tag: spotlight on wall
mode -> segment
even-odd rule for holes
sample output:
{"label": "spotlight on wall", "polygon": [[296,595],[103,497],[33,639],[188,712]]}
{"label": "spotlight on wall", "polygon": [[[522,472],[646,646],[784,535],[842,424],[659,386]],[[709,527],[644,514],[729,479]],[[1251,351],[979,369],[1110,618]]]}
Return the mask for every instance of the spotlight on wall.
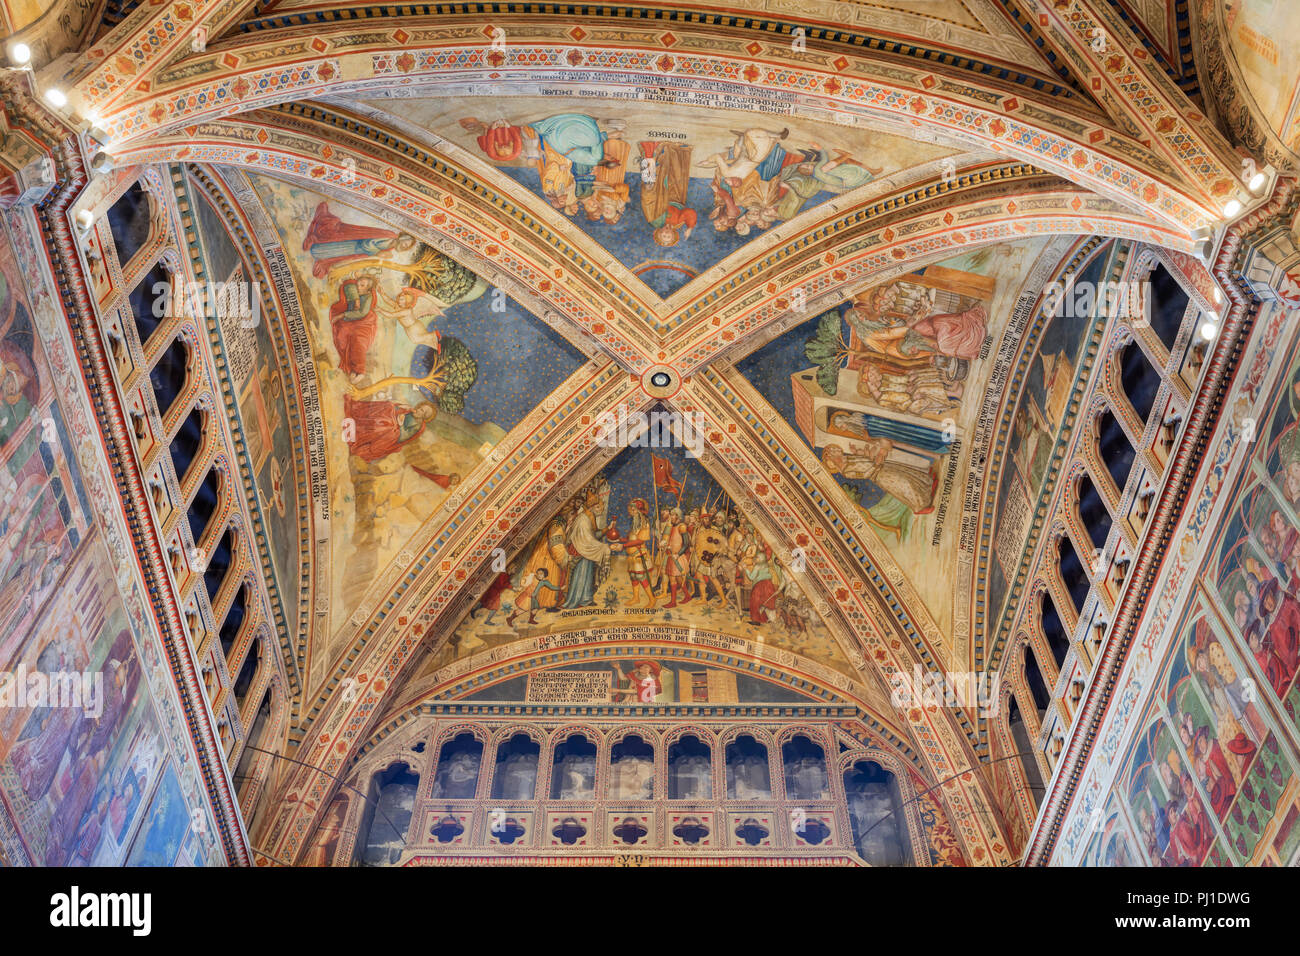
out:
{"label": "spotlight on wall", "polygon": [[1268,164],[1259,169],[1252,175],[1247,183],[1247,188],[1253,196],[1260,197],[1268,192],[1277,175],[1277,171],[1272,165]]}
{"label": "spotlight on wall", "polygon": [[94,223],[94,217],[92,212],[88,209],[83,209],[76,213],[75,220],[78,231],[83,235],[88,234]]}
{"label": "spotlight on wall", "polygon": [[31,52],[30,48],[27,44],[19,42],[14,44],[9,48],[8,55],[10,62],[17,67],[23,67],[29,64],[31,60]]}
{"label": "spotlight on wall", "polygon": [[97,143],[104,144],[109,141],[109,134],[102,128],[100,116],[93,113],[86,116],[85,119],[87,126],[85,131],[88,136]]}
{"label": "spotlight on wall", "polygon": [[63,91],[57,88],[50,88],[45,91],[44,98],[49,104],[57,109],[63,108],[67,103],[67,96]]}

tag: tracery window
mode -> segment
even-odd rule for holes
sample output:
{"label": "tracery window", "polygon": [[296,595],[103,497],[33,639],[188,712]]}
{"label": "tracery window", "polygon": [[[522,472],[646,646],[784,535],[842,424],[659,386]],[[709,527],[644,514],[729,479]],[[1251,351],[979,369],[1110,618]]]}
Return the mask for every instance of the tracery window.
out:
{"label": "tracery window", "polygon": [[902,825],[901,798],[895,777],[874,761],[859,761],[851,766],[844,774],[844,785],[855,847],[864,860],[876,866],[901,866],[910,859],[906,830]]}
{"label": "tracery window", "polygon": [[611,752],[609,794],[610,799],[654,799],[654,748],[639,735],[629,734],[613,746]]}
{"label": "tracery window", "polygon": [[782,746],[782,751],[787,797],[796,800],[819,800],[827,797],[828,783],[824,749],[803,734],[792,738]]}
{"label": "tracery window", "polygon": [[767,747],[760,743],[751,735],[740,735],[726,746],[726,766],[727,796],[731,799],[768,799],[771,795],[771,784],[769,764],[770,757]]}
{"label": "tracery window", "polygon": [[107,218],[119,260],[123,267],[127,266],[147,242],[150,234],[152,202],[141,182],[135,181],[126,191],[107,211]]}
{"label": "tracery window", "polygon": [[712,764],[710,747],[693,734],[686,734],[673,743],[668,750],[668,799],[691,800],[712,799]]}
{"label": "tracery window", "polygon": [[483,743],[471,733],[465,731],[443,745],[437,765],[432,787],[432,796],[436,798],[473,798],[476,794],[483,752]]}
{"label": "tracery window", "polygon": [[555,748],[551,798],[562,800],[587,800],[594,798],[597,750],[596,745],[579,733],[575,733]]}

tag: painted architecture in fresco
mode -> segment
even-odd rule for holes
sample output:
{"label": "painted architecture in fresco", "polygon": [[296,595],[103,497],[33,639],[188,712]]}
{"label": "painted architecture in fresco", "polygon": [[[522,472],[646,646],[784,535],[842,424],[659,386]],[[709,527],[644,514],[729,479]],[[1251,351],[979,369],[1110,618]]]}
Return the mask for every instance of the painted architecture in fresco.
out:
{"label": "painted architecture in fresco", "polygon": [[955,548],[961,516],[961,496],[971,464],[971,444],[986,389],[1000,386],[992,358],[1004,334],[1011,335],[1008,313],[1041,247],[1028,242],[938,263],[857,292],[840,305],[801,324],[736,363],[736,368],[817,453],[826,472],[859,508],[874,533],[904,564],[929,568],[925,600],[943,629],[952,627],[956,561],[935,564],[933,548],[943,542]]}

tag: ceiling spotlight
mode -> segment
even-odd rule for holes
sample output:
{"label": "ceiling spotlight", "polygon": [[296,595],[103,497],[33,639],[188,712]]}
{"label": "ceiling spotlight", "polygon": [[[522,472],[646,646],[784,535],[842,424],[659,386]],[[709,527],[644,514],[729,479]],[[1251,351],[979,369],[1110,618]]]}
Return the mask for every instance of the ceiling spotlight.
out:
{"label": "ceiling spotlight", "polygon": [[1216,285],[1213,290],[1213,297],[1216,305],[1222,305],[1223,301],[1223,293]]}
{"label": "ceiling spotlight", "polygon": [[1212,322],[1207,321],[1200,326],[1200,334],[1203,340],[1209,341],[1213,340],[1216,336],[1219,328]]}
{"label": "ceiling spotlight", "polygon": [[1238,215],[1241,211],[1243,207],[1240,201],[1236,199],[1231,199],[1224,207],[1223,211],[1225,216],[1230,219]]}
{"label": "ceiling spotlight", "polygon": [[1258,193],[1263,187],[1267,181],[1267,176],[1265,172],[1261,170],[1252,177],[1248,184],[1248,189],[1253,193]]}
{"label": "ceiling spotlight", "polygon": [[31,61],[31,52],[30,48],[27,44],[19,42],[12,45],[9,51],[9,59],[14,65],[19,67],[26,66]]}
{"label": "ceiling spotlight", "polygon": [[67,96],[63,91],[57,88],[50,88],[45,91],[44,96],[47,102],[56,109],[64,107],[67,103]]}
{"label": "ceiling spotlight", "polygon": [[76,224],[80,232],[84,234],[89,232],[93,225],[94,219],[93,213],[88,209],[83,209],[78,212],[75,217]]}

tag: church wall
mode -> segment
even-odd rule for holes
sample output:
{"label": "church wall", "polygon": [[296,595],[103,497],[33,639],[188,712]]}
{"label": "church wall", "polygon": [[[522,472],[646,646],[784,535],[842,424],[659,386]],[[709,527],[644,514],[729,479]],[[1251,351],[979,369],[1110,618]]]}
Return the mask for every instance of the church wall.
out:
{"label": "church wall", "polygon": [[[85,865],[218,863],[223,861],[178,702],[120,516],[103,508],[115,499],[65,327],[33,237],[35,226],[28,214],[12,216],[0,232],[0,512],[0,863],[12,865]],[[50,674],[75,676],[79,694],[51,696]]]}
{"label": "church wall", "polygon": [[1217,442],[1211,443],[1200,488],[1189,504],[1169,567],[1155,590],[1081,785],[1052,858],[1053,863],[1092,865],[1294,865],[1300,858],[1300,686],[1296,686],[1300,662],[1300,569],[1296,545],[1300,538],[1300,423],[1300,332],[1283,314],[1264,313],[1241,365],[1246,374],[1229,400]]}

